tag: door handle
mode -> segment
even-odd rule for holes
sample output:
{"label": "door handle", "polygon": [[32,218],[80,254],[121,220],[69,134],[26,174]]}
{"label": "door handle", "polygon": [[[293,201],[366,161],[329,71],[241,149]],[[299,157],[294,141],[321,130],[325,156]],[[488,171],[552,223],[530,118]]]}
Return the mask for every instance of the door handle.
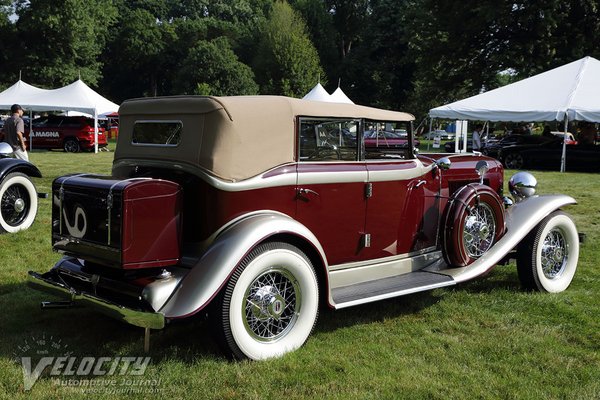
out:
{"label": "door handle", "polygon": [[414,187],[417,188],[427,183],[427,181],[423,180],[421,180],[417,182]]}
{"label": "door handle", "polygon": [[299,188],[298,190],[298,194],[313,194],[319,196],[319,195],[316,191],[309,189],[303,188]]}
{"label": "door handle", "polygon": [[307,201],[308,199],[307,195],[310,194],[318,196],[320,195],[315,191],[310,189],[302,188],[298,188],[297,191],[297,197],[303,200]]}

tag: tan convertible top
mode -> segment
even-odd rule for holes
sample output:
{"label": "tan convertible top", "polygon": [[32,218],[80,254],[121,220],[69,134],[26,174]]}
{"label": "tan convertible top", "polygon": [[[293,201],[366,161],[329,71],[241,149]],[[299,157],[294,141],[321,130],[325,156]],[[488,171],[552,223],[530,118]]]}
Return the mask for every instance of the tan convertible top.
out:
{"label": "tan convertible top", "polygon": [[[279,96],[235,96],[229,97],[173,96],[172,97],[142,98],[124,101],[119,110],[120,129],[115,161],[122,159],[141,159],[171,161],[178,164],[183,163],[201,167],[217,177],[229,181],[240,181],[254,176],[280,165],[294,161],[296,144],[295,125],[297,117],[329,117],[358,118],[390,122],[415,120],[410,114],[348,104],[309,101]],[[179,145],[175,147],[133,145],[131,139],[134,122],[154,120],[179,121],[183,122],[183,131]]]}

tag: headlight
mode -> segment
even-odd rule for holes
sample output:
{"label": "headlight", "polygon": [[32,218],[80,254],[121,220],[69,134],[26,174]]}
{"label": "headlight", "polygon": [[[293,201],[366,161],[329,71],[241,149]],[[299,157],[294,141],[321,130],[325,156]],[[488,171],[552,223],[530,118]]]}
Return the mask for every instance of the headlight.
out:
{"label": "headlight", "polygon": [[514,196],[516,201],[519,201],[525,198],[533,196],[535,193],[537,185],[537,181],[535,177],[531,174],[527,172],[518,172],[511,177],[509,181],[509,189],[510,193]]}

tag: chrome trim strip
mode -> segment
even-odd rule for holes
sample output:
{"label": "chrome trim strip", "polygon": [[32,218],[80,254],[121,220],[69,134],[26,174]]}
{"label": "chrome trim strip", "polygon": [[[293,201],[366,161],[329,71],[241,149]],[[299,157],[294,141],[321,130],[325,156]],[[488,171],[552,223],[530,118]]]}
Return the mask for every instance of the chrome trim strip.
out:
{"label": "chrome trim strip", "polygon": [[158,329],[164,328],[165,324],[165,315],[159,312],[148,312],[131,309],[101,298],[91,294],[83,292],[79,293],[63,284],[46,279],[40,274],[33,271],[28,271],[28,285],[34,289],[49,293],[68,299],[72,302],[86,304],[109,316],[133,325],[145,328]]}
{"label": "chrome trim strip", "polygon": [[436,251],[412,257],[404,255],[397,259],[340,270],[331,271],[329,274],[329,286],[330,291],[336,288],[353,285],[369,281],[401,275],[423,269],[435,263],[443,257],[441,251]]}
{"label": "chrome trim strip", "polygon": [[197,176],[210,185],[220,190],[231,192],[235,192],[284,186],[296,186],[296,164],[289,164],[277,167],[280,168],[289,166],[290,170],[289,172],[263,178],[269,174],[272,170],[266,172],[260,175],[238,182],[230,182],[222,180],[210,174],[204,169],[189,164],[166,162],[158,160],[129,159],[114,161],[113,168],[144,166],[182,171],[187,172],[193,175]]}
{"label": "chrome trim strip", "polygon": [[[414,179],[431,171],[432,166],[425,167],[419,159],[405,160],[399,162],[413,162],[417,164],[416,168],[400,169],[392,169],[383,171],[373,170],[368,170],[368,161],[364,170],[352,171],[340,171],[304,172],[296,173],[296,163],[282,165],[257,176],[238,182],[230,182],[222,180],[210,174],[204,169],[188,164],[180,164],[155,160],[128,159],[115,161],[113,168],[125,167],[148,166],[184,171],[197,176],[213,187],[223,191],[232,192],[287,186],[314,184],[354,183],[359,182],[379,182]],[[283,168],[288,170],[276,175],[268,176],[272,171]],[[302,165],[309,165],[309,163],[302,163]],[[352,164],[363,164],[364,162],[356,163]]]}
{"label": "chrome trim strip", "polygon": [[417,167],[405,169],[396,169],[390,168],[390,170],[381,171],[368,169],[369,176],[369,182],[377,182],[398,181],[414,179],[422,176],[430,172],[433,167],[433,163],[429,166],[425,167],[419,159],[414,159],[410,160],[405,160],[404,162],[415,162]]}
{"label": "chrome trim strip", "polygon": [[343,303],[335,304],[334,307],[336,310],[367,303],[373,302],[390,298],[397,297],[414,293],[431,290],[437,288],[438,288],[456,285],[457,281],[447,281],[439,283],[423,286],[413,288],[385,294],[361,299]]}

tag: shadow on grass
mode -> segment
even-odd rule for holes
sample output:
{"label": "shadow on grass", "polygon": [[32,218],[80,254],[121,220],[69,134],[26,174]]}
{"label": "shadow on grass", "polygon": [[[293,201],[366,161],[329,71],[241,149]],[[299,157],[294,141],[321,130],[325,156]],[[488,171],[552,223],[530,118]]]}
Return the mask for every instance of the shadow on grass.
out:
{"label": "shadow on grass", "polygon": [[438,303],[443,298],[443,292],[437,291],[428,291],[384,300],[339,310],[335,310],[328,308],[322,308],[316,330],[318,332],[330,332],[342,328],[384,321],[390,319],[412,314],[417,313]]}
{"label": "shadow on grass", "polygon": [[497,266],[488,273],[475,279],[460,284],[455,287],[455,290],[461,291],[473,294],[489,293],[498,290],[503,290],[519,292],[523,292],[518,276],[515,264],[510,264],[503,266]]}
{"label": "shadow on grass", "polygon": [[[75,306],[71,308],[41,310],[40,301],[54,301],[59,299],[53,296],[38,292],[27,287],[25,283],[18,284],[0,284],[0,307],[3,311],[2,320],[2,340],[0,340],[0,358],[14,358],[22,346],[44,337],[48,346],[58,343],[73,356],[80,357],[90,356],[105,357],[144,356],[144,329],[115,320],[89,308]],[[153,358],[153,363],[166,359],[176,359],[180,361],[192,363],[197,358],[219,358],[223,357],[217,344],[212,337],[209,322],[200,317],[193,317],[178,323],[173,323],[164,330],[151,332],[149,356]],[[65,354],[48,354],[59,356]]]}
{"label": "shadow on grass", "polygon": [[[44,337],[52,342],[60,342],[75,357],[91,356],[104,357],[143,356],[144,330],[118,321],[87,308],[77,307],[62,309],[42,310],[39,305],[43,300],[55,300],[52,296],[37,292],[20,283],[0,285],[0,307],[3,311],[3,334],[0,343],[0,357],[14,358],[16,349],[30,339]],[[322,307],[315,332],[333,332],[339,329],[378,322],[418,313],[438,303],[451,290],[469,293],[488,293],[494,290],[521,291],[516,270],[511,266],[498,268],[485,277],[448,289],[441,289],[404,296],[339,310]],[[167,360],[175,360],[191,365],[199,359],[208,360],[228,361],[212,333],[211,320],[200,315],[172,323],[162,331],[152,331],[150,341],[150,356],[155,364]]]}

